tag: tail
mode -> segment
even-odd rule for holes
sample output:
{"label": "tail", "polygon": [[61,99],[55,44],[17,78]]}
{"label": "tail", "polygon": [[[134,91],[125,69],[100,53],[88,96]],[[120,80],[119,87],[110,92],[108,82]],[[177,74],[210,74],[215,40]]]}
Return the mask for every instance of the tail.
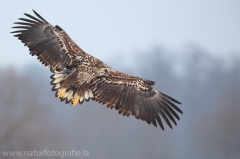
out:
{"label": "tail", "polygon": [[84,82],[80,83],[78,77],[78,71],[75,69],[71,70],[67,70],[55,71],[53,75],[51,77],[52,80],[50,84],[53,85],[52,91],[56,91],[55,96],[61,99],[61,101],[65,101],[66,104],[71,102],[74,107],[77,103],[83,104],[84,100],[89,101],[90,98],[94,98],[92,91],[89,88],[90,84]]}

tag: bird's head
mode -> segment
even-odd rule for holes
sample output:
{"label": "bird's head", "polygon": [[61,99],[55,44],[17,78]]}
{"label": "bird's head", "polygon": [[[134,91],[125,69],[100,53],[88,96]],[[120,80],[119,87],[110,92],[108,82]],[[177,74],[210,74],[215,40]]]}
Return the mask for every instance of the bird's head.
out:
{"label": "bird's head", "polygon": [[109,72],[108,68],[102,67],[104,68],[100,68],[99,70],[99,74],[100,76],[104,75],[108,75],[108,70]]}

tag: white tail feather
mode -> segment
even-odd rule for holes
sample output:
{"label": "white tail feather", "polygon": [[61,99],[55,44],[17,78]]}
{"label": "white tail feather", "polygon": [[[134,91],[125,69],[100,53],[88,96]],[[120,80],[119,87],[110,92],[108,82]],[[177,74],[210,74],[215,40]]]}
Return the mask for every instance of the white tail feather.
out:
{"label": "white tail feather", "polygon": [[60,88],[60,84],[59,83],[55,85],[54,88],[55,89],[59,89]]}
{"label": "white tail feather", "polygon": [[61,82],[63,80],[61,79],[54,79],[54,81],[52,83],[56,84]]}
{"label": "white tail feather", "polygon": [[62,71],[56,71],[53,73],[58,74],[64,74],[65,72],[65,70],[60,70]]}
{"label": "white tail feather", "polygon": [[74,91],[70,90],[67,98],[68,101],[72,99],[73,97],[73,92]]}
{"label": "white tail feather", "polygon": [[67,75],[61,74],[55,74],[53,77],[57,79],[62,78],[63,78]]}
{"label": "white tail feather", "polygon": [[78,96],[78,92],[76,91],[73,98],[76,98]]}
{"label": "white tail feather", "polygon": [[85,99],[88,100],[89,99],[89,95],[87,90],[84,95]]}
{"label": "white tail feather", "polygon": [[67,92],[65,92],[62,98],[64,99],[69,95],[69,91]]}
{"label": "white tail feather", "polygon": [[84,98],[82,95],[79,99],[80,103],[82,103]]}
{"label": "white tail feather", "polygon": [[92,92],[89,88],[88,93],[90,98],[93,98],[94,97]]}

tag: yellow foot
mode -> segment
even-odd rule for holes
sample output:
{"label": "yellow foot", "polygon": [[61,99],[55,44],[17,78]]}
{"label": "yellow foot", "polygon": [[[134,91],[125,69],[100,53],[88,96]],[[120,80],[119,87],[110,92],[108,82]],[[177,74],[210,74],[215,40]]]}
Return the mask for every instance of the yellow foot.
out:
{"label": "yellow foot", "polygon": [[65,88],[60,91],[59,89],[58,95],[57,93],[58,98],[62,97],[64,94],[66,90]]}
{"label": "yellow foot", "polygon": [[78,103],[79,97],[78,95],[77,97],[73,98],[72,101],[72,106],[74,106]]}

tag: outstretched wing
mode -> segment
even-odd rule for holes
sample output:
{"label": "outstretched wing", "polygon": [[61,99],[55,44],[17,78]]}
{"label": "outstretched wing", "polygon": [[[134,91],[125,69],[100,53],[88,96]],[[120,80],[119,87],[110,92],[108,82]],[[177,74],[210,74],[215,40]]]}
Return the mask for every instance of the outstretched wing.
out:
{"label": "outstretched wing", "polygon": [[176,126],[177,124],[174,118],[180,119],[176,112],[182,113],[182,111],[173,103],[182,104],[174,99],[168,96],[153,88],[152,86],[154,82],[125,74],[114,70],[113,69],[109,69],[107,76],[103,76],[95,79],[91,87],[90,88],[94,95],[96,101],[103,104],[107,103],[107,107],[114,108],[119,111],[119,114],[123,114],[125,116],[134,115],[138,119],[145,121],[149,124],[153,123],[152,124],[157,127],[157,123],[164,131],[164,128],[160,116],[163,118],[170,128],[172,128],[170,121],[171,120]]}
{"label": "outstretched wing", "polygon": [[76,60],[77,60],[86,53],[73,41],[63,29],[56,25],[55,27],[50,24],[36,12],[33,9],[33,11],[37,17],[24,13],[29,19],[20,18],[21,22],[17,22],[13,23],[20,25],[12,28],[17,28],[22,30],[14,31],[10,33],[17,33],[13,36],[19,37],[17,38],[22,41],[25,45],[29,47],[30,54],[34,56],[35,54],[38,58],[45,66],[49,66],[51,71],[60,70],[75,65]]}

